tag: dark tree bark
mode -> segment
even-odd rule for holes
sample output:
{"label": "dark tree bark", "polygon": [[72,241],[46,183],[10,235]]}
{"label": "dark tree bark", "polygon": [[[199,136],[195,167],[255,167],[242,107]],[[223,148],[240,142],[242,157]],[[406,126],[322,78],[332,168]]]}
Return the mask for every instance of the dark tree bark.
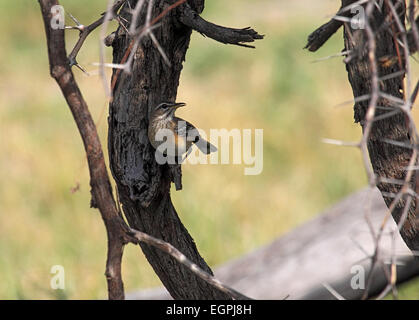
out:
{"label": "dark tree bark", "polygon": [[[189,44],[192,28],[218,40],[223,39],[225,43],[240,44],[262,38],[251,29],[232,29],[220,27],[210,23],[199,17],[204,7],[204,0],[190,0],[171,11],[160,21],[161,25],[153,31],[171,63],[171,67],[166,64],[149,37],[144,37],[135,57],[131,74],[114,71],[113,78],[113,100],[110,105],[109,118],[109,133],[108,142],[111,171],[116,182],[120,201],[130,226],[170,243],[203,269],[212,274],[211,270],[200,255],[192,238],[180,220],[170,198],[170,189],[173,178],[172,170],[166,166],[159,166],[154,159],[154,150],[149,143],[147,135],[148,117],[152,108],[164,101],[175,101],[182,67]],[[152,267],[174,299],[231,299],[228,295],[209,285],[168,255],[145,244],[140,245]],[[123,28],[119,28],[112,43],[114,51],[113,62],[120,64],[129,47],[132,39],[128,37]],[[151,16],[155,18],[176,1],[155,0]],[[146,20],[146,10],[141,11],[137,25],[142,27]],[[121,16],[130,21],[131,16],[124,6]],[[135,8],[136,0],[130,0],[131,7]]]}
{"label": "dark tree bark", "polygon": [[[408,145],[415,146],[414,137],[410,136],[409,121],[406,115],[401,111],[389,117],[384,117],[380,120],[374,121],[367,141],[367,145],[371,163],[376,177],[402,181],[406,178],[407,168],[412,156],[412,149],[404,147]],[[375,35],[376,46],[375,51],[378,77],[386,80],[379,80],[379,91],[399,99],[410,99],[414,102],[417,92],[417,86],[411,97],[405,97],[404,84],[405,54],[401,45],[396,44],[403,41],[402,36],[395,19],[392,15],[388,1],[382,1],[379,9],[375,7],[369,21]],[[333,22],[333,19],[312,33],[309,37],[306,47],[311,51],[316,51],[329,39],[331,35],[344,25],[344,34],[345,52],[350,52],[346,60],[346,67],[355,98],[369,95],[373,92],[372,81],[373,74],[368,54],[368,37],[365,29],[352,29],[349,23]],[[416,210],[416,201],[409,201],[408,214],[400,232],[403,239],[411,250],[419,251],[419,221]],[[365,116],[370,103],[370,99],[357,99],[354,108],[354,114],[355,122],[360,123],[364,132],[366,126]],[[390,207],[394,199],[390,194],[397,194],[402,188],[401,184],[379,182],[377,186],[382,194],[386,204]],[[397,109],[393,101],[380,95],[377,102],[375,116],[382,116]],[[407,40],[411,54],[417,51],[417,18],[407,34]],[[408,196],[404,195],[397,203],[392,213],[394,220],[398,223],[402,216]],[[401,23],[405,29],[406,9],[400,5],[404,2],[391,0],[392,4],[397,10]],[[338,15],[351,16],[348,11],[343,9],[356,2],[356,0],[342,0],[342,5]],[[410,182],[411,190],[417,190],[415,173]],[[397,142],[406,145],[401,147]],[[394,76],[398,71],[400,76]],[[397,144],[389,142],[395,140]]]}
{"label": "dark tree bark", "polygon": [[[368,149],[375,176],[404,180],[406,175],[406,170],[412,155],[412,150],[405,147],[400,147],[388,141],[397,141],[403,143],[413,143],[409,128],[409,122],[404,113],[400,112],[393,116],[380,121],[374,121],[368,141]],[[371,94],[372,90],[371,83],[371,68],[368,58],[367,36],[365,30],[355,30],[345,23],[344,32],[345,50],[350,50],[355,54],[346,65],[349,79],[355,97]],[[388,65],[386,62],[388,57],[400,57],[402,49],[396,47],[396,40],[391,27],[387,25],[385,20],[390,14],[390,8],[384,3],[382,12],[375,8],[369,21],[376,37],[376,55],[378,63],[378,76],[381,78],[404,70],[404,63],[395,62]],[[419,250],[419,228],[415,211],[416,202],[412,200],[407,219],[400,232],[403,239],[411,250]],[[380,81],[380,91],[397,98],[404,99],[404,75]],[[386,205],[390,206],[394,198],[387,195],[391,194],[397,194],[402,186],[391,183],[378,183],[377,186],[383,195]],[[365,129],[365,116],[370,100],[356,102],[354,109],[354,119]],[[397,223],[399,222],[406,202],[404,197],[396,206],[392,213],[393,217]],[[394,102],[380,96],[377,106],[394,108]],[[404,10],[398,10],[400,19],[404,25],[406,15]],[[390,112],[381,109],[377,109],[376,116]],[[414,184],[412,180],[411,186],[414,191]],[[396,5],[396,1],[392,2]]]}

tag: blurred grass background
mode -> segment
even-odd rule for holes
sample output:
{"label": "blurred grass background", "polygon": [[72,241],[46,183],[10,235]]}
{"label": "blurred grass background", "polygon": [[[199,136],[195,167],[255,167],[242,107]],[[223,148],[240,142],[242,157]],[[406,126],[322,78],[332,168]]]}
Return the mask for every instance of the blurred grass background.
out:
{"label": "blurred grass background", "polygon": [[[218,24],[236,27],[251,26],[266,36],[264,41],[257,41],[255,50],[223,45],[194,33],[181,80],[178,100],[187,102],[189,106],[178,113],[202,128],[264,128],[264,170],[260,176],[243,176],[244,166],[228,165],[184,166],[184,191],[173,193],[175,206],[208,263],[215,266],[265,244],[311,218],[346,195],[365,185],[366,179],[359,152],[353,149],[336,147],[321,143],[321,138],[332,138],[352,141],[360,138],[360,128],[354,124],[351,105],[335,107],[339,103],[353,98],[341,57],[316,64],[316,59],[339,52],[344,47],[340,31],[318,53],[312,54],[302,49],[309,34],[337,9],[339,1],[233,0],[208,0],[203,16]],[[44,30],[37,1],[0,1],[0,25],[3,31],[0,43],[0,182],[0,299],[106,299],[106,282],[104,277],[106,241],[104,227],[98,212],[89,208],[90,199],[87,168],[82,143],[71,115],[56,84],[49,76]],[[127,246],[124,257],[123,274],[126,290],[151,287],[161,284],[137,246]],[[94,75],[88,77],[75,69],[80,86],[99,127],[102,143],[106,146],[106,121],[107,105],[100,78]],[[60,2],[85,25],[94,20],[106,9],[106,0],[68,0]],[[78,61],[89,70],[96,69],[90,63],[98,61],[98,32],[94,32],[80,52]],[[52,265],[63,265],[66,272],[66,290],[50,290],[50,270]],[[419,299],[419,281],[401,287],[401,298]],[[76,41],[77,31],[67,31],[68,50]],[[81,189],[74,194],[69,190],[79,184]],[[109,48],[107,54],[110,62],[112,52]]]}

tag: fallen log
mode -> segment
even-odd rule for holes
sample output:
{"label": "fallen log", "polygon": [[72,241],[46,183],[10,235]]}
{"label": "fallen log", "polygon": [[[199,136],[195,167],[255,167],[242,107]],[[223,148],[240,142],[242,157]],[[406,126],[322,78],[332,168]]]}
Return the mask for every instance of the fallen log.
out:
{"label": "fallen log", "polygon": [[[277,239],[270,244],[224,264],[215,270],[216,277],[228,285],[255,299],[320,299],[337,299],[325,286],[329,286],[346,299],[359,299],[363,296],[371,264],[371,258],[376,248],[366,218],[371,222],[373,229],[377,232],[387,212],[387,208],[378,190],[364,189],[347,197],[317,217]],[[392,219],[388,219],[380,243],[379,258],[389,263],[392,257],[396,257],[397,273],[397,284],[411,279],[419,274],[419,263],[404,243],[397,231],[397,226]],[[378,265],[375,269],[368,296],[372,297],[382,292],[389,283],[382,268]],[[127,295],[127,299],[171,299],[164,287],[133,292]],[[359,285],[354,289],[351,285],[351,281]],[[364,280],[364,290],[362,286]]]}

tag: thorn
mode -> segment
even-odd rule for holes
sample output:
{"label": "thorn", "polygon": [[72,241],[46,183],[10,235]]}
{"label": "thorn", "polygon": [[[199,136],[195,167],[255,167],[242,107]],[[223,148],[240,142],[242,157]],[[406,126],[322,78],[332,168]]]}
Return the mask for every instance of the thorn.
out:
{"label": "thorn", "polygon": [[419,80],[416,85],[410,100],[411,100],[411,101],[412,107],[415,102],[419,91]]}
{"label": "thorn", "polygon": [[82,25],[71,13],[67,12],[67,13],[71,19],[75,22],[77,26],[82,26]]}
{"label": "thorn", "polygon": [[326,283],[321,284],[338,300],[344,300],[346,299],[342,296],[334,289],[328,284]]}
{"label": "thorn", "polygon": [[119,16],[116,18],[126,21],[124,22],[128,24],[130,22],[128,20],[121,16]]}
{"label": "thorn", "polygon": [[80,64],[76,63],[75,66],[78,68],[84,73],[88,76],[90,76],[90,75]]}
{"label": "thorn", "polygon": [[129,33],[129,31],[120,18],[121,17],[116,17],[116,20],[121,26],[128,35]]}
{"label": "thorn", "polygon": [[342,146],[355,147],[360,148],[360,143],[358,142],[348,142],[340,140],[331,139],[325,138],[324,137],[321,141],[326,144],[336,145],[338,146]]}
{"label": "thorn", "polygon": [[81,31],[79,32],[83,31],[84,25],[83,27],[83,28],[82,28],[78,26],[65,26],[65,29],[73,29]]}

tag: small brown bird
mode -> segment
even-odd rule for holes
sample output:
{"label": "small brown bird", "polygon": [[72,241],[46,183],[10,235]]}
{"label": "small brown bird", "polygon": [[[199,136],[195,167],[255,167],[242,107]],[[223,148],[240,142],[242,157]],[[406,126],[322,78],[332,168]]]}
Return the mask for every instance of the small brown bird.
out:
{"label": "small brown bird", "polygon": [[175,112],[178,108],[187,105],[184,103],[173,103],[165,102],[158,105],[151,114],[148,130],[148,136],[151,144],[157,151],[160,145],[164,143],[170,147],[165,149],[164,155],[172,157],[176,157],[181,159],[183,154],[186,153],[185,157],[182,161],[187,157],[192,150],[192,145],[196,144],[200,151],[206,154],[217,151],[216,147],[201,137],[197,129],[190,123],[182,119],[175,116]]}

